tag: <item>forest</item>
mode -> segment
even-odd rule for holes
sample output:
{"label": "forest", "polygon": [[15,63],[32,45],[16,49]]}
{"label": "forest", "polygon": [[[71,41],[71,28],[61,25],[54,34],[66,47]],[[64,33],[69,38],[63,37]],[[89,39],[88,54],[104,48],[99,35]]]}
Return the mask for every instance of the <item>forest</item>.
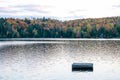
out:
{"label": "forest", "polygon": [[117,17],[113,17],[97,18],[78,19],[74,20],[62,21],[56,19],[44,18],[46,17],[40,18],[35,18],[31,19],[27,18],[22,19],[16,18],[0,18],[0,38],[120,38],[120,18],[118,15]]}

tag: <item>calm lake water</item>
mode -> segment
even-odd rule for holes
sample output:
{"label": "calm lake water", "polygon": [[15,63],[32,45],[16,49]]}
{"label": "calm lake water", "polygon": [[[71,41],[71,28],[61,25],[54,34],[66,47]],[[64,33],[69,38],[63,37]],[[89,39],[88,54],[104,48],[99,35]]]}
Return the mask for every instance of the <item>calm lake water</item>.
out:
{"label": "calm lake water", "polygon": [[[72,41],[66,40],[67,41],[62,41],[58,40],[60,41],[0,41],[0,80],[120,80],[120,41],[95,41],[83,40],[85,41],[77,40]],[[92,72],[72,72],[72,68],[71,67],[73,62],[77,62],[79,63],[83,62],[92,63],[94,64],[94,71]]]}

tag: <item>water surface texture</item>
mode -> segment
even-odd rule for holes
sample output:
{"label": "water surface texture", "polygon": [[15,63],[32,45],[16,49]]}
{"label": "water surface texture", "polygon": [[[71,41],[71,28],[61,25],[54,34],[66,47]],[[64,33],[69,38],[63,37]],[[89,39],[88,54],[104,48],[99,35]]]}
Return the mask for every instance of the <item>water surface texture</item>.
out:
{"label": "water surface texture", "polygon": [[[76,41],[48,41],[44,42],[40,41],[1,41],[0,44],[0,80],[120,80],[120,41],[87,41],[89,40],[85,41],[78,40]],[[94,64],[94,71],[92,72],[72,72],[72,63],[75,63],[73,62],[78,63],[85,62]]]}

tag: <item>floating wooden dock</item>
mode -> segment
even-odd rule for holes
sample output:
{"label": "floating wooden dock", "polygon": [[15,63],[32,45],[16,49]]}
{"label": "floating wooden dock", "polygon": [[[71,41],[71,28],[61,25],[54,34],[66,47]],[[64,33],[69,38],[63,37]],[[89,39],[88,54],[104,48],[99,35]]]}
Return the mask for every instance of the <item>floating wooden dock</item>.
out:
{"label": "floating wooden dock", "polygon": [[87,71],[91,71],[89,72],[93,71],[93,63],[73,63],[72,66],[72,71],[84,71],[82,72]]}

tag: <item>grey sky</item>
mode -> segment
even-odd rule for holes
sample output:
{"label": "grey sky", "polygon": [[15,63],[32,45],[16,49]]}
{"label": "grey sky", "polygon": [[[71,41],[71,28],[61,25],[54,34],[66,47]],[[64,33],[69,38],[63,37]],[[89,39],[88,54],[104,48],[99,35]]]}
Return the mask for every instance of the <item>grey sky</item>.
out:
{"label": "grey sky", "polygon": [[120,0],[0,0],[0,17],[14,17],[18,18],[31,17],[44,17],[55,18],[63,20],[66,20],[80,18],[90,18],[105,17],[116,16],[120,16]]}

